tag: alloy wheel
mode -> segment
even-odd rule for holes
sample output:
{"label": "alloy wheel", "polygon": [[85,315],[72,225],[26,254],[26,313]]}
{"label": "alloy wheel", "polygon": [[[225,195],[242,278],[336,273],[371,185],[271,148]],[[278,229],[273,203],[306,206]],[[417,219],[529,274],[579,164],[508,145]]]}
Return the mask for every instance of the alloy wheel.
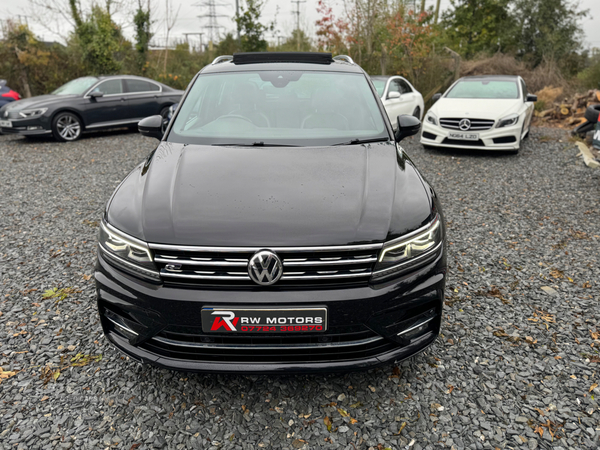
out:
{"label": "alloy wheel", "polygon": [[81,132],[81,125],[79,121],[73,115],[67,114],[59,118],[56,123],[56,127],[59,134],[64,140],[71,141],[76,140],[80,136]]}

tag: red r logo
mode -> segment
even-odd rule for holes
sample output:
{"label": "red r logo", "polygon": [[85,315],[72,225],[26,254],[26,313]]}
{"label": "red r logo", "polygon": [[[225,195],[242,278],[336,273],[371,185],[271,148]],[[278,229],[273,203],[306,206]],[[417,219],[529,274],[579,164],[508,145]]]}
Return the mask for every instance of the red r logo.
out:
{"label": "red r logo", "polygon": [[211,315],[221,316],[223,317],[216,317],[211,327],[211,331],[215,331],[222,327],[223,327],[228,331],[237,331],[235,327],[239,321],[239,317],[235,317],[235,313],[231,311],[214,311]]}

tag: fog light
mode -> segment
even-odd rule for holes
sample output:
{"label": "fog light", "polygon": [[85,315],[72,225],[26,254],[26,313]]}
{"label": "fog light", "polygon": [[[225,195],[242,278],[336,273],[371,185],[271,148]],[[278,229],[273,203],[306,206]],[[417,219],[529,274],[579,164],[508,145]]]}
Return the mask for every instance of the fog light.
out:
{"label": "fog light", "polygon": [[431,317],[427,319],[418,323],[407,329],[397,334],[397,336],[400,336],[407,337],[407,335],[415,336],[421,333],[427,328],[428,328],[429,324],[435,317]]}
{"label": "fog light", "polygon": [[29,131],[40,130],[43,128],[40,126],[28,126],[27,129]]}

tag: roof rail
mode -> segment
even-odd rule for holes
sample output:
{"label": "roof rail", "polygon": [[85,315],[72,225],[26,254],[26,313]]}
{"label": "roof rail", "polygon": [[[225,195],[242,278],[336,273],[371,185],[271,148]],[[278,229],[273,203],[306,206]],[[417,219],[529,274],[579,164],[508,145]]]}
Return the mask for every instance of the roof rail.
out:
{"label": "roof rail", "polygon": [[217,57],[212,61],[211,65],[213,65],[218,64],[222,62],[234,60],[232,55],[222,55]]}
{"label": "roof rail", "polygon": [[342,61],[346,62],[350,64],[355,64],[355,63],[351,57],[346,55],[338,55],[333,57],[333,59],[336,61]]}

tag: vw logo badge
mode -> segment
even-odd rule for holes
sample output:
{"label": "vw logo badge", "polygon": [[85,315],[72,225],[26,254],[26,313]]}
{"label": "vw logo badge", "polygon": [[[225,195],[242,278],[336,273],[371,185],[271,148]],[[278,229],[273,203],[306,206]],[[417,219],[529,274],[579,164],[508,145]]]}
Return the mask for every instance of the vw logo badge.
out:
{"label": "vw logo badge", "polygon": [[260,285],[271,285],[277,282],[281,277],[283,273],[283,265],[279,257],[274,252],[267,250],[261,250],[254,254],[251,258],[248,265],[248,272],[251,279],[256,283]]}
{"label": "vw logo badge", "polygon": [[468,131],[471,127],[471,121],[468,119],[463,119],[459,122],[459,126],[460,130],[464,131]]}

